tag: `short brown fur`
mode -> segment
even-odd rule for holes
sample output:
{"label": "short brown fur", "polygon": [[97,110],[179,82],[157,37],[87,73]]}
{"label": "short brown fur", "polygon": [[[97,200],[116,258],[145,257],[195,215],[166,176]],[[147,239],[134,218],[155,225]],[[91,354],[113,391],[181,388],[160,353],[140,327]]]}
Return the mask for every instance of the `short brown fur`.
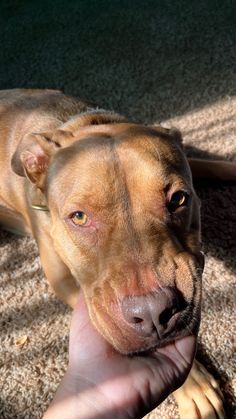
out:
{"label": "short brown fur", "polygon": [[[190,168],[182,149],[181,136],[177,130],[168,130],[159,126],[147,127],[130,122],[116,113],[99,110],[91,104],[64,95],[58,91],[24,90],[0,91],[0,158],[1,174],[0,197],[0,222],[6,228],[17,233],[32,234],[37,242],[43,268],[52,287],[58,296],[73,307],[77,299],[79,287],[83,288],[91,319],[100,332],[118,350],[124,353],[146,351],[189,333],[197,333],[200,317],[202,260],[200,230],[199,201],[193,188]],[[127,298],[158,294],[163,289],[173,289],[180,293],[187,306],[172,332],[162,339],[140,336],[122,315],[122,303]],[[221,400],[215,391],[211,401],[212,411],[204,411],[205,391],[197,407],[185,390],[189,384],[194,395],[192,373],[196,383],[204,383],[205,389],[213,385],[195,364],[185,385],[176,394],[182,416],[186,418],[186,406],[191,405],[193,417],[212,418],[224,416]],[[195,176],[214,176],[236,180],[235,166],[229,163],[213,162],[210,166],[202,160],[189,160]],[[168,204],[174,192],[185,189],[190,197],[188,206],[171,215],[168,209]],[[88,227],[80,228],[72,223],[72,215],[77,211],[85,212],[92,224]],[[49,212],[36,210],[34,205],[48,208]]]}

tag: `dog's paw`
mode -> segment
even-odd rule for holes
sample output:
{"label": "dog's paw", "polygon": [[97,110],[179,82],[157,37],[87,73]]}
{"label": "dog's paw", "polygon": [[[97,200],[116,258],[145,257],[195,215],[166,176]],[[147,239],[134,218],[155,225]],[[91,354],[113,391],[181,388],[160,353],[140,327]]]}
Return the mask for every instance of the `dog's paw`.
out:
{"label": "dog's paw", "polygon": [[181,419],[225,419],[226,417],[223,406],[223,396],[217,382],[206,370],[200,363],[195,360],[189,375],[183,386],[174,393],[175,398],[178,404],[179,412]]}

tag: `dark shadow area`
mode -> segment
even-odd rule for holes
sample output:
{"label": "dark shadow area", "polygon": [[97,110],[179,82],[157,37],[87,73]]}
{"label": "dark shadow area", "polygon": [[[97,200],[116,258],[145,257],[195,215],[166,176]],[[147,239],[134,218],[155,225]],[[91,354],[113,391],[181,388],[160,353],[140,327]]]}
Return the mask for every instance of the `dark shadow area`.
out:
{"label": "dark shadow area", "polygon": [[[220,160],[225,161],[223,160],[235,161],[236,153],[232,153],[228,154],[224,153],[220,154],[215,154],[211,152],[204,150],[202,150],[194,146],[190,145],[185,145],[184,143],[184,151],[187,156],[188,157],[201,158],[207,160]],[[206,184],[212,185],[215,183],[214,180],[210,181],[211,180],[206,180]],[[207,127],[206,130],[206,139],[209,138],[207,134]],[[199,184],[201,183],[200,181]]]}
{"label": "dark shadow area", "polygon": [[19,419],[17,409],[14,405],[14,401],[9,402],[1,397],[0,398],[0,417],[3,419]]}
{"label": "dark shadow area", "polygon": [[[0,230],[0,244],[9,238],[10,241],[14,240],[14,242],[19,243],[19,247],[13,258],[11,253],[7,254],[7,256],[4,261],[0,264],[0,268],[2,272],[9,271],[9,277],[0,280],[1,289],[10,285],[8,284],[16,282],[18,277],[20,278],[22,274],[21,268],[25,262],[26,257],[26,253],[24,247],[22,244],[22,237],[17,236],[11,233]],[[30,279],[42,269],[40,268],[36,271],[35,269],[32,273],[28,273],[28,278]],[[11,277],[10,273],[17,268],[18,271],[17,274]],[[37,251],[31,255],[33,259],[37,257]],[[1,230],[1,225],[0,228]]]}
{"label": "dark shadow area", "polygon": [[212,0],[195,2],[186,0],[169,2],[149,0],[145,1],[119,0],[84,1],[70,0],[66,2],[62,0],[49,1],[29,0],[10,0],[0,4],[0,36],[1,40],[0,61],[0,88],[27,87],[34,87],[63,89],[65,92],[93,100],[106,107],[113,108],[132,117],[145,121],[162,120],[207,104],[236,93],[236,28],[235,24],[236,4],[230,0],[222,2]]}
{"label": "dark shadow area", "polygon": [[202,202],[201,212],[202,216],[202,235],[204,247],[208,254],[213,256],[223,261],[226,268],[229,268],[231,272],[236,273],[236,262],[235,258],[236,250],[236,239],[235,235],[236,227],[236,185],[227,186],[223,184],[206,185],[196,186],[196,190]]}
{"label": "dark shadow area", "polygon": [[[232,233],[236,231],[236,182],[227,182],[204,179],[199,179],[193,182],[198,195],[201,200],[202,237],[204,249],[210,255],[224,261],[225,266],[230,269],[231,272],[236,273],[236,261],[235,257],[236,251],[236,235]],[[221,155],[216,155],[212,153],[204,151],[192,146],[186,146],[185,149],[187,156],[209,159],[225,160],[225,156]],[[228,155],[229,160],[234,159],[235,155]]]}

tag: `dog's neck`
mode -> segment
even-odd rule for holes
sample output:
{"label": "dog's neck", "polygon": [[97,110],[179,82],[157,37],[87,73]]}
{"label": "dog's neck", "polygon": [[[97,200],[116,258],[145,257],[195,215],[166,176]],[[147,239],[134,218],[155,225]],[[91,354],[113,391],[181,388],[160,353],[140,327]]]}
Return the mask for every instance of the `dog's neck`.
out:
{"label": "dog's neck", "polygon": [[36,210],[34,211],[50,212],[47,203],[46,198],[42,191],[34,185],[30,184],[27,187],[30,193],[28,194],[28,198],[29,202],[28,203],[31,209]]}

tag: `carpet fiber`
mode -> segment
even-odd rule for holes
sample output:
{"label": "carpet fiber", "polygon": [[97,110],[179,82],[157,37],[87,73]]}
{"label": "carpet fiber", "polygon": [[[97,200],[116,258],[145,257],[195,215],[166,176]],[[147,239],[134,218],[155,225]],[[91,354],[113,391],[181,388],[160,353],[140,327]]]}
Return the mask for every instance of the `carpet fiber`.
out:
{"label": "carpet fiber", "polygon": [[[136,120],[147,122],[163,121],[166,126],[174,125],[182,130],[187,153],[192,156],[214,157],[236,161],[236,33],[234,21],[236,6],[230,1],[190,2],[186,0],[170,2],[158,1],[71,1],[29,1],[11,0],[0,5],[0,35],[2,40],[0,54],[0,88],[26,87],[57,88],[69,93],[93,100],[105,108],[112,108]],[[68,333],[71,311],[57,299],[49,289],[43,274],[34,241],[29,238],[20,238],[1,231],[0,238],[0,419],[35,419],[41,417],[52,397],[65,370],[67,361]],[[225,403],[229,418],[236,418],[236,407],[234,395],[236,390],[235,351],[235,330],[236,218],[236,186],[232,184],[200,184],[195,186],[202,201],[202,223],[204,248],[206,253],[206,265],[204,277],[203,311],[199,342],[198,358],[219,381],[225,397]],[[170,396],[151,416],[158,419],[179,418],[174,401]],[[24,345],[16,346],[18,339],[26,336]]]}

